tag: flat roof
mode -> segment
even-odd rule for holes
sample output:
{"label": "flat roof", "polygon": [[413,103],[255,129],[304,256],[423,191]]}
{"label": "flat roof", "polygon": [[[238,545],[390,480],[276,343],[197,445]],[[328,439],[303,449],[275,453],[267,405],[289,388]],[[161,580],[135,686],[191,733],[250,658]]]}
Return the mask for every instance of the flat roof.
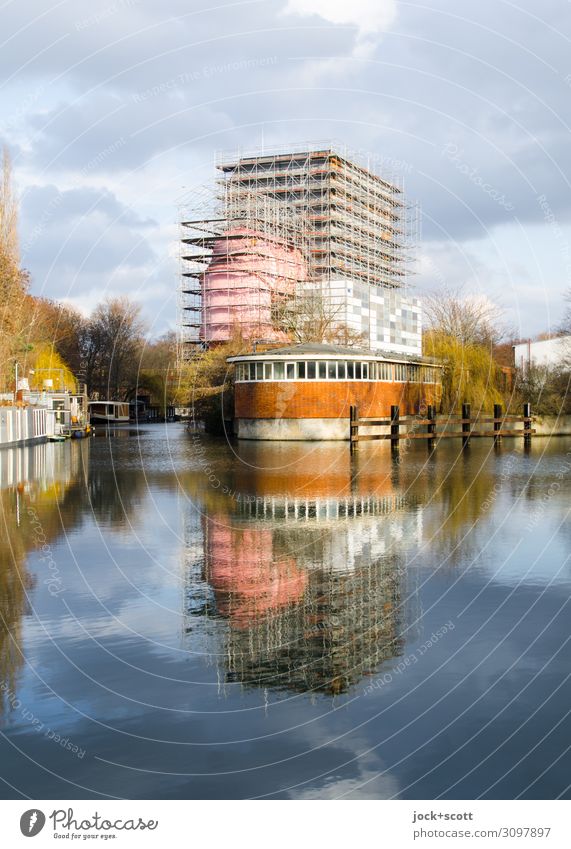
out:
{"label": "flat roof", "polygon": [[260,352],[253,351],[248,353],[227,358],[228,363],[256,360],[272,360],[278,358],[309,358],[337,359],[341,358],[357,360],[376,360],[394,362],[417,363],[443,367],[438,361],[418,355],[408,354],[400,352],[382,351],[320,343],[303,343],[299,344],[267,350]]}

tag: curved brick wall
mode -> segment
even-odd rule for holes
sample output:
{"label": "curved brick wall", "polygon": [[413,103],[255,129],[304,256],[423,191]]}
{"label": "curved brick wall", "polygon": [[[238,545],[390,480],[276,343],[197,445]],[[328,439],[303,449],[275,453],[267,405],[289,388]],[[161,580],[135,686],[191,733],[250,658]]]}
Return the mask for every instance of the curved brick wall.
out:
{"label": "curved brick wall", "polygon": [[358,405],[359,417],[384,417],[390,414],[390,405],[399,405],[401,415],[416,414],[420,404],[439,404],[441,387],[434,384],[414,384],[365,381],[317,381],[277,381],[241,382],[235,384],[235,419],[275,419],[348,418],[350,405]]}

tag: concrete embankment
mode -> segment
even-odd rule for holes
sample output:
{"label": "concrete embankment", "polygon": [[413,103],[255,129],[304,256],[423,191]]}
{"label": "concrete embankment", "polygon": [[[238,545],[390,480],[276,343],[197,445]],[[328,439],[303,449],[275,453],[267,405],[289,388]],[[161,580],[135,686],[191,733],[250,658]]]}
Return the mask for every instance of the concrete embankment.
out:
{"label": "concrete embankment", "polygon": [[536,432],[535,436],[552,436],[567,435],[571,436],[571,415],[564,415],[562,416],[537,416],[533,426]]}

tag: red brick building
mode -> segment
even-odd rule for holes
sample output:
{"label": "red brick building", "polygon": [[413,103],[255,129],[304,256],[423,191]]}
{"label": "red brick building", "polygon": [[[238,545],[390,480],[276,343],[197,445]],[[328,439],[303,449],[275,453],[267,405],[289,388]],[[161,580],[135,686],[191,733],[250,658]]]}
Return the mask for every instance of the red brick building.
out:
{"label": "red brick building", "polygon": [[235,365],[235,430],[239,438],[273,440],[341,440],[349,438],[349,414],[351,405],[357,405],[360,418],[376,418],[389,416],[391,405],[399,405],[401,415],[415,414],[430,404],[438,404],[441,396],[441,366],[429,359],[322,344],[303,344],[229,358],[228,362]]}

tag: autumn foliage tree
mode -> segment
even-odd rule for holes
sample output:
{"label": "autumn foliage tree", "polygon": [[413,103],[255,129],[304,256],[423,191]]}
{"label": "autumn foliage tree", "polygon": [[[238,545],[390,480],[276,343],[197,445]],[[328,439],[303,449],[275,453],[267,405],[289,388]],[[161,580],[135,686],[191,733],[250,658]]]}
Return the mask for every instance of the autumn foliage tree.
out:
{"label": "autumn foliage tree", "polygon": [[28,276],[20,267],[18,239],[18,205],[12,180],[12,169],[8,150],[3,150],[0,178],[0,379],[3,385],[7,386],[13,373],[15,360],[26,352],[28,341],[27,336],[28,324],[25,306],[28,287]]}
{"label": "autumn foliage tree", "polygon": [[221,433],[224,429],[224,420],[233,417],[234,368],[226,362],[228,357],[240,355],[251,349],[251,344],[246,342],[237,332],[230,341],[199,353],[188,362],[180,365],[174,397],[177,406],[190,408],[192,416],[195,420],[204,422],[207,430],[213,433]]}

